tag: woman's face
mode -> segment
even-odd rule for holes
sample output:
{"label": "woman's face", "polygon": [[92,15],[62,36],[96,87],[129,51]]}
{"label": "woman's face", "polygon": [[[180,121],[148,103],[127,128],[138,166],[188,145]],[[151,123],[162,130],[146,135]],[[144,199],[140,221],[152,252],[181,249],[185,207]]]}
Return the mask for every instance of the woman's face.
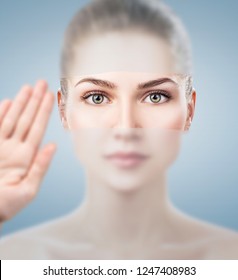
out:
{"label": "woman's face", "polygon": [[68,78],[70,86],[68,94],[65,112],[67,126],[72,132],[77,153],[80,160],[92,176],[99,178],[105,183],[120,189],[132,189],[144,184],[156,178],[160,172],[164,172],[175,159],[179,149],[180,135],[184,130],[188,116],[188,103],[185,90],[185,81],[181,73],[174,73],[175,65],[167,43],[151,35],[138,33],[124,34],[113,33],[98,37],[91,37],[78,46],[78,55],[72,68],[75,74]]}

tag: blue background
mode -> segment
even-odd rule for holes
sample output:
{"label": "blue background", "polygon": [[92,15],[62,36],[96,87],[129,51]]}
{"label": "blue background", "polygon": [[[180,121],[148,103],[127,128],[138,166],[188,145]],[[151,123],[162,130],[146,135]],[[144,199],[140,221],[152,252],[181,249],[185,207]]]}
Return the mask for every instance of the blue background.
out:
{"label": "blue background", "polygon": [[[238,7],[238,2],[233,0],[216,1],[166,0],[182,19],[186,26],[190,35],[193,47],[194,61],[194,78],[197,95],[196,113],[190,133],[184,139],[181,153],[176,163],[172,167],[169,175],[169,189],[172,200],[177,207],[194,216],[217,224],[238,230],[238,206],[237,202],[238,192],[238,170],[237,158],[238,128],[237,117],[238,95],[237,91],[238,39],[237,33],[238,19],[237,15]],[[31,0],[13,1],[1,0],[0,19],[0,67],[1,87],[0,96],[2,100],[4,97],[13,98],[23,83],[34,84],[39,77],[48,80],[51,89],[56,93],[59,86],[59,64],[60,50],[64,31],[71,18],[75,13],[86,1],[73,0],[29,1]],[[61,126],[56,105],[43,142],[54,141],[58,144],[58,151],[45,178],[37,198],[10,221],[5,223],[2,231],[3,235],[46,221],[70,212],[80,203],[84,194],[84,182],[83,173],[75,157],[69,136]]]}

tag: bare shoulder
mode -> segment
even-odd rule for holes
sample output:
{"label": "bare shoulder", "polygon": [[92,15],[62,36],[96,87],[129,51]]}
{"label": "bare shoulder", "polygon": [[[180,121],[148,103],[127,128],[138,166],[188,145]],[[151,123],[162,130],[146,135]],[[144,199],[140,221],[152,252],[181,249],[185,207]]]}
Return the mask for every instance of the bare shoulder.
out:
{"label": "bare shoulder", "polygon": [[66,218],[58,218],[53,220],[41,223],[41,224],[24,229],[7,235],[0,238],[0,259],[45,259],[47,258],[46,254],[47,250],[53,243],[56,244],[60,242],[61,238],[64,234],[63,233],[64,224],[68,222]]}
{"label": "bare shoulder", "polygon": [[208,250],[206,255],[206,259],[210,259],[231,260],[238,260],[238,233],[232,231],[228,231],[220,235],[214,236],[209,245],[209,250]]}
{"label": "bare shoulder", "polygon": [[178,219],[180,223],[181,236],[182,244],[190,244],[192,248],[199,253],[198,258],[201,259],[229,259],[234,259],[238,260],[238,233],[234,230],[227,228],[202,220],[184,214],[181,219]]}
{"label": "bare shoulder", "polygon": [[201,238],[200,240],[203,240],[204,248],[204,259],[221,259],[219,260],[225,259],[229,260],[230,259],[238,259],[238,233],[234,230],[222,227],[223,226],[216,225],[200,221],[195,228],[200,234]]}

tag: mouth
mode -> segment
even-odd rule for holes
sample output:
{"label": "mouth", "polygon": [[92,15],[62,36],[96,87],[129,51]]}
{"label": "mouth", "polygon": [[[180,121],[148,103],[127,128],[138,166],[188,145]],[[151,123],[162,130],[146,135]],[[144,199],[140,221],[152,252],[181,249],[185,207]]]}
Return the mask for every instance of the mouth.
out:
{"label": "mouth", "polygon": [[111,154],[105,156],[106,160],[110,161],[110,162],[118,167],[123,168],[133,168],[138,166],[145,162],[149,157],[150,156],[139,153],[133,152],[128,153],[122,152],[119,152]]}

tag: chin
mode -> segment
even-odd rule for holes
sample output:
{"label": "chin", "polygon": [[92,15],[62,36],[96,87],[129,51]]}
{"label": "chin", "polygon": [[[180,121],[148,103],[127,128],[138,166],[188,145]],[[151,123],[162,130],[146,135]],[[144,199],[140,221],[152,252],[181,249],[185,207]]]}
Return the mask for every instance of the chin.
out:
{"label": "chin", "polygon": [[109,188],[118,192],[129,194],[135,193],[144,189],[149,190],[149,187],[153,185],[159,179],[158,176],[162,176],[160,175],[166,171],[155,170],[155,172],[150,172],[146,169],[143,170],[138,170],[138,172],[130,173],[119,174],[110,172],[111,173],[105,174],[104,178],[103,179],[105,183],[103,184],[105,185]]}
{"label": "chin", "polygon": [[144,185],[142,181],[138,182],[138,180],[134,180],[134,182],[130,181],[125,181],[120,179],[118,182],[110,182],[112,181],[107,182],[107,185],[110,189],[115,191],[119,193],[126,194],[132,194],[137,192],[145,187],[145,183]]}

